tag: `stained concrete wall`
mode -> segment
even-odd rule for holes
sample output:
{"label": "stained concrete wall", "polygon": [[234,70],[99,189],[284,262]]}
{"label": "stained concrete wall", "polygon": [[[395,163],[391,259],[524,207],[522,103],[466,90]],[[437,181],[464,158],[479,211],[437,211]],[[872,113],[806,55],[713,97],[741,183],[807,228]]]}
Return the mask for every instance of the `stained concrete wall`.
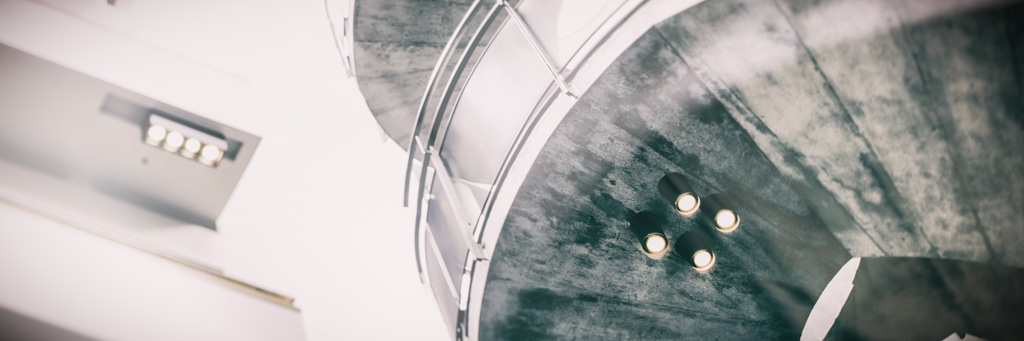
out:
{"label": "stained concrete wall", "polygon": [[[517,196],[491,260],[481,318],[481,339],[797,339],[810,308],[830,278],[850,256],[937,258],[1012,267],[1024,267],[1024,170],[1024,112],[1021,84],[1024,57],[1020,5],[959,1],[825,1],[715,0],[698,5],[654,27],[625,52],[571,110],[539,156]],[[675,214],[656,191],[657,180],[667,172],[681,172],[693,179],[699,195],[723,192],[733,197],[744,222],[732,235],[714,234],[718,265],[708,274],[695,273],[677,253],[657,261],[643,256],[627,225],[635,211],[654,211],[664,220],[669,239],[698,228],[694,221]],[[929,283],[954,291],[956,284]]]}
{"label": "stained concrete wall", "polygon": [[403,148],[407,148],[418,108],[431,73],[445,45],[473,1],[467,0],[370,0],[355,2],[353,37],[354,43],[354,63],[360,90],[366,100],[370,110],[384,131]]}

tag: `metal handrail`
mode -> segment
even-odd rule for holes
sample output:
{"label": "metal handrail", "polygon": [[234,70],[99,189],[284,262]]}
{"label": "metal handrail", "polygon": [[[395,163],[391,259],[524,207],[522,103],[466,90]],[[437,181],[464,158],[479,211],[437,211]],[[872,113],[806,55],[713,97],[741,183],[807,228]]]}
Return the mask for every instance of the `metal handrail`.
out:
{"label": "metal handrail", "polygon": [[[421,213],[422,207],[422,196],[418,200],[416,212],[416,221],[414,225],[414,239],[417,270],[420,276],[421,282],[425,282],[426,280],[423,275],[423,268],[420,256],[421,251],[420,245],[422,241],[421,238],[421,225],[420,218],[422,217]],[[414,136],[410,139],[418,141],[418,136]],[[426,151],[421,149],[420,151],[422,155],[426,155]],[[409,172],[411,172],[410,168]]]}
{"label": "metal handrail", "polygon": [[[408,207],[413,162],[415,158],[415,152],[419,149],[423,157],[417,195],[415,227],[415,235],[420,236],[421,223],[423,214],[423,197],[425,189],[425,183],[431,157],[434,153],[433,145],[439,121],[438,117],[442,110],[436,110],[430,134],[431,139],[424,146],[420,146],[419,132],[429,99],[442,68],[447,65],[452,55],[453,47],[464,31],[466,25],[480,7],[481,0],[476,0],[472,5],[446,46],[431,76],[424,94],[410,139],[409,157],[407,163],[405,183],[404,204]],[[457,78],[474,48],[480,40],[483,33],[493,20],[497,11],[497,4],[489,12],[480,26],[471,38],[451,77],[441,96],[444,105],[438,105],[438,109],[446,106],[452,87],[452,78]],[[423,267],[419,251],[420,241],[415,240],[417,268],[423,281]],[[474,256],[482,256],[482,250],[476,250]]]}
{"label": "metal handrail", "polygon": [[408,208],[409,202],[409,191],[413,162],[415,158],[415,153],[417,140],[414,137],[418,136],[423,117],[426,111],[426,107],[443,66],[447,64],[452,54],[453,47],[462,33],[466,25],[479,7],[481,0],[475,0],[471,5],[469,9],[458,25],[442,51],[442,55],[435,66],[429,79],[421,101],[410,137],[409,148],[408,147],[409,154],[406,171],[404,198],[403,205]]}
{"label": "metal handrail", "polygon": [[[412,168],[417,149],[421,151],[422,157],[417,193],[415,229],[418,236],[424,209],[423,199],[426,189],[426,177],[434,156],[439,157],[440,147],[436,145],[443,120],[442,118],[452,100],[452,93],[461,79],[467,62],[473,54],[484,34],[502,9],[504,9],[536,53],[551,75],[554,83],[569,97],[574,98],[578,96],[562,76],[558,69],[539,43],[522,18],[508,0],[498,0],[494,4],[475,32],[470,38],[450,74],[446,85],[441,90],[432,120],[427,139],[424,143],[418,138],[430,101],[443,70],[449,65],[454,52],[456,43],[460,41],[467,25],[481,7],[481,0],[476,0],[461,21],[447,44],[432,73],[422,99],[410,137],[405,183],[404,204],[407,208],[411,192]],[[482,246],[476,240],[477,226],[463,226],[458,223],[459,233],[476,260],[487,259]],[[419,241],[416,241],[417,255],[417,266],[422,278],[423,267],[419,258]],[[451,176],[446,170],[438,176]],[[517,135],[522,135],[523,127]],[[441,165],[444,161],[437,160]]]}
{"label": "metal handrail", "polygon": [[[517,157],[525,140],[529,136],[541,117],[543,109],[535,109],[533,113],[526,119],[520,128],[500,167],[492,189],[485,198],[481,208],[481,217],[474,228],[475,238],[481,238],[493,208],[495,198],[501,190],[511,165]],[[581,47],[566,63],[566,67],[573,63],[573,59],[579,58],[581,60],[586,59],[596,50],[597,46],[590,46],[589,50]],[[629,8],[622,21],[648,0],[635,0],[631,5],[628,1],[618,8]],[[557,94],[550,88],[541,98],[538,107],[545,107],[551,104]],[[579,68],[572,68],[563,79],[574,77]],[[567,93],[571,98],[578,99],[577,97]],[[551,71],[556,74],[561,75],[560,71]],[[592,35],[588,40],[595,39]],[[564,91],[564,87],[558,85]]]}
{"label": "metal handrail", "polygon": [[512,19],[523,34],[531,46],[537,54],[559,87],[564,92],[570,97],[574,99],[578,97],[556,68],[554,63],[541,46],[533,33],[519,14],[507,0],[499,0],[507,11]]}
{"label": "metal handrail", "polygon": [[436,163],[435,170],[435,174],[439,173],[444,175],[438,178],[443,190],[446,192],[445,196],[450,207],[452,208],[456,224],[461,231],[460,236],[476,259],[486,258],[480,244],[473,240],[472,233],[466,233],[465,228],[469,225],[464,221],[465,213],[463,208],[459,203],[457,198],[458,194],[454,189],[453,185],[446,175],[449,174],[444,164],[443,159]]}
{"label": "metal handrail", "polygon": [[[546,110],[557,98],[560,91],[570,98],[578,100],[580,93],[566,80],[573,78],[580,69],[569,66],[588,58],[610,33],[605,32],[603,36],[588,36],[588,45],[582,47],[561,67],[557,67],[543,49],[520,15],[507,0],[498,0],[475,34],[454,69],[439,99],[440,103],[435,110],[428,141],[421,150],[424,156],[421,171],[416,223],[417,236],[419,236],[423,210],[425,188],[437,185],[426,186],[429,162],[434,161],[439,163],[442,167],[434,167],[434,174],[441,173],[440,177],[449,176],[440,153],[447,130],[442,131],[439,127],[452,122],[454,111],[444,120],[450,102],[458,104],[459,98],[451,98],[462,77],[464,65],[497,15],[496,11],[503,7],[508,13],[511,21],[516,24],[549,71],[553,79],[530,114],[519,128],[501,163],[491,188],[484,199],[477,220],[468,236],[473,241],[483,242],[485,229],[488,224],[498,193],[502,191],[511,166],[519,157],[525,142],[532,133]],[[469,279],[469,283],[462,282],[456,297],[459,303],[457,322],[457,339],[470,335],[470,295],[476,290],[480,290],[474,280],[477,275],[478,263],[486,263],[488,259],[479,257],[475,259],[466,257],[462,281]],[[647,0],[632,0],[619,6],[626,9],[610,30],[614,31],[620,24]],[[414,133],[415,141],[411,141],[410,146],[424,142],[418,138],[419,129],[425,112],[421,112]],[[410,165],[407,170],[406,196],[409,196],[409,182],[411,178],[412,151],[410,151]],[[459,223],[460,233],[465,240],[465,226]],[[449,198],[448,205],[460,208],[453,200],[458,198]],[[444,274],[451,290],[450,274]],[[441,183],[441,187],[451,187],[449,183]],[[420,266],[419,252],[417,252],[417,265]],[[437,80],[432,79],[430,86],[436,85]],[[435,145],[438,139],[442,140],[441,145]],[[459,194],[446,189],[452,195]],[[444,258],[437,257],[443,264]],[[426,110],[425,103],[421,110]],[[434,154],[440,158],[433,159]]]}
{"label": "metal handrail", "polygon": [[[556,86],[566,92],[564,87],[557,83],[549,86],[549,88],[541,98],[533,112],[524,122],[517,133],[500,167],[492,188],[485,199],[474,232],[474,238],[480,240],[484,238],[485,228],[488,224],[492,213],[497,195],[502,191],[512,163],[517,159],[525,141],[539,122],[543,114],[556,98],[558,90]],[[599,42],[586,49],[578,50],[563,67],[562,71],[574,62],[576,58],[585,59],[598,48]],[[647,0],[636,0],[631,5],[623,4],[620,8],[630,8],[620,20],[626,20],[639,6]],[[469,335],[470,314],[468,305],[462,322],[466,327],[463,332]],[[471,295],[476,284],[471,282],[467,291],[459,295]],[[573,77],[580,68],[572,68],[563,79]],[[470,275],[471,280],[476,276],[475,272],[476,268],[474,265]],[[567,93],[573,99],[579,98]],[[598,41],[603,41],[603,37],[599,37]],[[588,40],[595,39],[592,35]],[[621,24],[619,20],[615,27]],[[554,75],[556,71],[549,70]]]}
{"label": "metal handrail", "polygon": [[[420,186],[417,197],[421,199],[424,194],[427,168],[435,155],[439,157],[440,147],[435,146],[442,122],[442,115],[446,110],[451,99],[451,94],[461,77],[466,62],[473,53],[483,35],[502,8],[504,9],[536,53],[551,75],[554,82],[565,94],[574,99],[579,97],[573,91],[571,85],[567,84],[554,63],[540,45],[532,32],[508,0],[499,0],[494,5],[463,52],[463,56],[458,61],[440,97],[440,103],[436,106],[426,148],[430,153],[425,153],[421,167]],[[480,244],[475,242],[477,229],[475,225],[471,230],[465,231],[466,226],[458,223],[461,236],[476,259],[487,259]],[[525,125],[517,134],[517,141],[525,129]],[[417,207],[417,218],[422,214],[422,209]],[[448,176],[446,170],[442,175]],[[413,134],[419,134],[417,129]],[[458,205],[451,205],[458,209]],[[449,123],[453,117],[448,118]],[[407,176],[407,181],[412,177]],[[445,181],[441,180],[444,186]],[[406,195],[410,194],[406,190]]]}
{"label": "metal handrail", "polygon": [[[466,63],[482,37],[482,33],[485,32],[493,21],[502,6],[500,2],[493,6],[476,32],[472,37],[463,51],[463,55],[458,61],[447,84],[443,90],[440,102],[435,110],[432,124],[426,144],[427,155],[425,153],[421,166],[421,172],[419,182],[418,198],[422,198],[424,194],[427,169],[434,154],[435,154],[434,145],[437,138],[441,122],[440,117],[445,110],[451,98],[450,94],[454,88],[464,69]],[[481,248],[474,242],[468,246],[477,259],[485,258]],[[421,214],[422,210],[418,208],[416,213]],[[422,206],[422,201],[417,204]],[[417,223],[420,222],[417,215]],[[443,176],[448,176],[448,174],[443,174]],[[459,230],[464,230],[461,226]]]}
{"label": "metal handrail", "polygon": [[[503,9],[507,12],[512,22],[516,25],[552,76],[552,82],[557,88],[550,88],[544,96],[551,100],[553,93],[559,90],[570,98],[578,99],[577,92],[560,73],[561,68],[557,67],[541,46],[522,18],[507,0],[496,1],[473,35],[469,39],[456,62],[450,71],[446,85],[440,89],[426,141],[420,139],[420,131],[440,77],[450,64],[456,49],[455,45],[463,40],[466,26],[481,7],[481,0],[476,0],[462,20],[446,46],[433,71],[424,92],[410,138],[405,184],[404,203],[408,208],[413,164],[417,150],[422,154],[416,209],[415,231],[416,235],[416,262],[422,281],[424,270],[420,253],[420,236],[429,239],[422,232],[424,228],[425,192],[437,184],[427,185],[427,176],[431,169],[430,162],[438,162],[433,168],[436,179],[448,194],[446,204],[454,209],[458,231],[473,258],[467,257],[463,276],[473,278],[477,262],[488,260],[482,244],[477,241],[482,237],[482,223],[488,219],[477,219],[476,224],[466,224],[463,208],[458,201],[458,193],[453,190],[448,170],[439,153],[443,146],[437,144],[439,138],[442,142],[448,130],[442,131],[441,127],[452,122],[455,113],[453,109],[449,110],[449,104],[457,103],[458,98],[453,99],[453,93],[462,80],[467,65],[484,36]],[[532,129],[539,115],[535,112],[528,117],[518,131],[495,179],[496,183],[502,183],[508,166],[517,153],[522,142]],[[468,294],[473,289],[471,283],[463,283],[454,297],[460,302],[457,333],[468,334]],[[478,217],[489,214],[499,188],[491,188],[485,200],[482,212],[477,212]],[[450,289],[453,284],[450,274],[442,274]],[[444,257],[438,257],[438,261],[445,263]]]}

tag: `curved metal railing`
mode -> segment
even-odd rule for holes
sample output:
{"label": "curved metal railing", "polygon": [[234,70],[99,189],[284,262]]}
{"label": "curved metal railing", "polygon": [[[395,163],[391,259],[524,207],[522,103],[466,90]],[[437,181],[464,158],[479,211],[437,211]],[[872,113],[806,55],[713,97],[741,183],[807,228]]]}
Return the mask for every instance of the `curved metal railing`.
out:
{"label": "curved metal railing", "polygon": [[[455,322],[454,330],[457,340],[467,336],[470,291],[482,289],[471,287],[480,267],[479,262],[489,259],[488,251],[482,243],[484,228],[511,164],[515,162],[520,149],[548,105],[562,94],[574,100],[578,97],[578,91],[563,77],[562,72],[572,75],[576,70],[566,70],[571,65],[578,65],[600,42],[608,31],[600,32],[586,38],[584,42],[562,66],[555,65],[517,10],[517,5],[505,0],[488,1],[476,0],[471,5],[447,43],[427,83],[410,136],[405,183],[404,204],[408,207],[412,192],[412,181],[418,153],[421,157],[416,195],[415,232],[416,261],[421,280],[432,287],[444,314],[454,308],[456,316],[446,316],[447,322]],[[467,212],[454,183],[459,179],[441,155],[463,88],[474,72],[480,57],[490,48],[489,41],[508,25],[515,25],[536,54],[551,77],[543,92],[533,95],[539,101],[523,118],[522,124],[513,128],[515,132],[502,151],[503,156],[484,197],[473,203],[478,212]],[[458,246],[465,257],[453,259],[462,263],[462,268],[451,268],[452,257],[445,259],[446,245],[438,245],[447,239],[455,238],[465,245],[448,244],[448,248]],[[427,226],[428,214],[442,215],[440,223],[451,226]],[[645,0],[625,0],[615,10],[620,11],[624,7],[636,7]],[[437,274],[444,278],[444,283],[436,282],[431,278]]]}
{"label": "curved metal railing", "polygon": [[435,66],[428,81],[420,104],[418,110],[410,136],[410,140],[408,148],[409,155],[407,163],[405,181],[404,206],[408,207],[409,201],[409,190],[411,179],[412,168],[417,150],[423,152],[423,148],[418,139],[419,133],[427,107],[442,70],[449,62],[454,53],[456,42],[458,42],[464,33],[468,22],[475,16],[477,10],[481,8],[481,0],[476,0],[471,4],[469,9],[458,25],[442,51],[441,56]]}
{"label": "curved metal railing", "polygon": [[[453,190],[443,161],[438,161],[431,167],[432,160],[439,155],[440,148],[435,143],[445,138],[442,130],[444,116],[453,98],[453,93],[462,80],[470,60],[498,17],[501,7],[508,4],[498,0],[488,7],[483,0],[477,0],[472,3],[445,47],[429,79],[421,101],[410,137],[405,183],[404,204],[408,207],[411,194],[411,184],[417,152],[421,157],[419,180],[416,191],[415,250],[417,266],[421,280],[434,287],[429,280],[429,269],[436,269],[435,275],[441,275],[445,282],[434,289],[435,294],[448,292],[451,297],[437,297],[443,316],[447,315],[446,309],[458,309],[455,318],[455,334],[459,338],[465,335],[466,303],[468,296],[460,293],[465,291],[471,280],[463,279],[459,288],[455,287],[452,274],[445,265],[445,261],[434,235],[423,226],[426,221],[424,196],[428,186],[428,175],[433,167],[434,179],[439,179],[449,208],[458,210],[463,206],[458,203],[457,193]],[[476,261],[485,257],[482,246],[466,230],[468,225],[458,219],[467,215],[459,210],[454,215],[457,232],[473,257],[466,257],[468,271],[455,275],[467,276],[472,273]],[[425,144],[421,138],[421,130],[425,123],[429,125]],[[479,16],[485,8],[490,8],[485,15]],[[472,23],[477,27],[470,36]],[[447,304],[454,301],[454,307]],[[434,113],[428,118],[428,112]],[[452,228],[447,226],[439,228]]]}

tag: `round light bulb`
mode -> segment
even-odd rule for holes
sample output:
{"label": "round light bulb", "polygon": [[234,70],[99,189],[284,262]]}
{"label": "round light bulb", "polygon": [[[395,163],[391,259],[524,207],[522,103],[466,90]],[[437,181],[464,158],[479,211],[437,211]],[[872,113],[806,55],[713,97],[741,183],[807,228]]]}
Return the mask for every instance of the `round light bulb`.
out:
{"label": "round light bulb", "polygon": [[200,141],[196,139],[192,138],[187,138],[184,144],[184,150],[188,152],[193,154],[198,153],[202,145]]}
{"label": "round light bulb", "polygon": [[690,193],[684,193],[677,198],[676,203],[676,207],[679,212],[683,214],[690,214],[696,211],[699,206],[699,199],[694,195]]}
{"label": "round light bulb", "polygon": [[148,128],[147,133],[147,137],[154,141],[161,141],[167,136],[167,132],[165,128],[161,126],[157,125],[153,125]]}
{"label": "round light bulb", "polygon": [[714,255],[710,251],[704,250],[697,250],[693,255],[693,260],[694,268],[700,271],[706,270],[710,268],[714,263]]}
{"label": "round light bulb", "polygon": [[221,154],[221,150],[217,147],[212,145],[207,145],[202,148],[201,156],[205,159],[212,161],[216,161],[220,158]]}
{"label": "round light bulb", "polygon": [[735,229],[738,225],[738,216],[730,210],[724,209],[718,212],[715,217],[715,221],[718,227],[718,229],[724,232],[730,232]]}
{"label": "round light bulb", "polygon": [[167,134],[165,142],[167,147],[174,149],[180,148],[183,144],[185,139],[182,134],[176,131],[172,131]]}
{"label": "round light bulb", "polygon": [[652,234],[647,237],[645,243],[648,252],[653,253],[658,253],[664,251],[667,246],[667,242],[665,238],[661,235],[657,234]]}

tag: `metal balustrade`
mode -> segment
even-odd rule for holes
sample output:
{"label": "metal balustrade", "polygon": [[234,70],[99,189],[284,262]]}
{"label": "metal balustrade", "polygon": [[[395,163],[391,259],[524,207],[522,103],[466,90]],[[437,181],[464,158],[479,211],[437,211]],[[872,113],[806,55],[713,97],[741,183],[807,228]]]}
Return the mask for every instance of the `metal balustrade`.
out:
{"label": "metal balustrade", "polygon": [[[603,4],[612,8],[591,33],[570,47],[571,55],[554,58],[544,48],[544,40],[536,36],[530,27],[531,14],[517,11],[525,2],[477,0],[472,4],[447,43],[427,83],[411,135],[405,183],[404,204],[408,206],[412,197],[416,206],[416,262],[422,281],[430,286],[442,311],[442,315],[457,339],[469,337],[470,292],[483,289],[478,274],[485,273],[494,246],[482,244],[483,231],[509,167],[515,160],[519,149],[550,102],[559,97],[578,98],[579,92],[563,74],[574,74],[566,67],[580,65],[617,23],[608,20],[623,20],[644,1],[609,0]],[[539,14],[561,4],[529,3],[534,16],[544,20],[554,20]],[[516,115],[501,115],[503,108],[488,108],[487,105],[511,104],[510,100],[517,100]],[[490,125],[501,132],[476,127],[488,120],[501,120]],[[496,69],[494,59],[501,57],[505,63]],[[416,170],[419,174],[416,189],[411,185]],[[486,144],[481,139],[497,141]],[[528,58],[517,53],[533,54]],[[483,160],[478,156],[491,155]],[[496,54],[485,59],[488,53]],[[508,81],[508,85],[496,83]]]}

